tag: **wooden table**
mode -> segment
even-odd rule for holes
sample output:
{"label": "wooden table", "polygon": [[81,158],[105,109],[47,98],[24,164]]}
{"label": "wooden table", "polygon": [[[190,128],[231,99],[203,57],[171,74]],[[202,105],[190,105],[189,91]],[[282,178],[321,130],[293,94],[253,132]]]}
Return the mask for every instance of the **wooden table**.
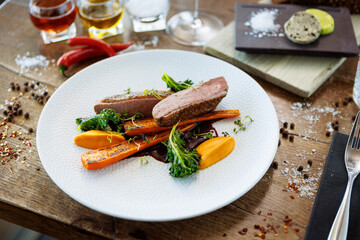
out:
{"label": "wooden table", "polygon": [[[271,167],[257,185],[241,198],[217,211],[196,218],[171,222],[137,222],[120,219],[105,215],[89,209],[70,198],[55,185],[43,169],[36,150],[35,133],[27,133],[30,128],[36,129],[38,120],[43,106],[33,99],[29,99],[30,91],[20,98],[24,112],[30,112],[30,118],[25,121],[24,115],[15,117],[15,121],[0,128],[0,132],[7,132],[7,138],[0,141],[2,149],[5,142],[16,149],[22,148],[20,160],[10,159],[0,166],[0,218],[61,239],[222,239],[254,239],[254,235],[261,232],[253,227],[257,225],[266,227],[269,223],[276,228],[278,236],[272,231],[266,234],[266,239],[303,239],[311,212],[315,197],[303,196],[296,192],[288,190],[288,177],[285,169],[297,168],[301,165],[306,168],[308,159],[312,161],[309,177],[321,174],[332,138],[326,135],[328,123],[337,120],[340,132],[346,133],[350,131],[352,120],[358,109],[353,102],[343,105],[344,100],[352,95],[352,89],[356,68],[357,58],[351,58],[346,61],[310,99],[302,99],[260,79],[255,78],[266,91],[275,105],[281,127],[283,121],[296,124],[294,130],[287,129],[294,137],[294,141],[280,137],[281,142],[274,160],[279,164],[277,170]],[[39,82],[51,95],[66,79],[60,75],[51,61],[46,70],[40,68],[38,72],[31,70],[20,74],[20,67],[14,62],[17,55],[24,56],[28,51],[32,56],[40,54],[51,60],[57,59],[69,48],[64,44],[56,44],[44,45],[37,30],[32,25],[27,14],[27,1],[18,0],[9,2],[0,9],[0,83],[0,105],[15,96],[19,97],[24,90],[24,82]],[[233,20],[234,0],[209,0],[200,2],[201,10],[217,15],[227,24]],[[181,49],[203,53],[202,48],[181,46],[174,42],[163,32],[155,33],[158,38],[157,48]],[[135,41],[143,43],[154,36],[149,34],[135,34],[127,29],[123,36],[108,39],[109,42]],[[193,1],[172,1],[170,16],[177,12],[190,8]],[[292,218],[292,226],[288,226],[288,233],[284,231],[284,216]],[[69,70],[75,72],[94,62],[86,61]],[[21,91],[8,91],[11,82],[19,83]],[[338,111],[334,115],[327,110],[321,113],[326,107],[331,107]],[[85,33],[77,19],[77,24],[80,35]],[[247,235],[240,235],[239,231],[248,228]],[[14,132],[22,132],[21,136],[9,137]],[[293,103],[307,104],[300,109]],[[1,109],[0,118],[2,122],[5,117]],[[336,101],[340,106],[335,106]]]}

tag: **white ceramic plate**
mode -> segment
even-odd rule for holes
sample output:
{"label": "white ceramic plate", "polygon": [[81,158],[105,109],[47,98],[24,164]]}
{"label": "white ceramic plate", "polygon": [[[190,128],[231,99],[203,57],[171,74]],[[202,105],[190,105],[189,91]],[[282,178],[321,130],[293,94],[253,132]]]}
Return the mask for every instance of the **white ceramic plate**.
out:
{"label": "white ceramic plate", "polygon": [[[173,50],[151,50],[131,53],[106,59],[90,66],[70,78],[55,92],[46,105],[40,117],[37,130],[37,147],[42,164],[50,177],[65,193],[82,204],[97,211],[120,218],[144,221],[163,221],[184,219],[201,215],[218,209],[236,200],[252,188],[266,172],[272,161],[276,152],[278,141],[278,119],[273,105],[264,90],[248,75],[239,69],[225,62],[203,54]],[[235,137],[236,145],[234,151],[220,162],[185,179],[173,179],[168,172],[169,166],[148,156],[149,164],[144,164],[137,158],[128,158],[103,169],[92,171],[86,170],[82,165],[79,155],[88,150],[77,146],[73,142],[73,138],[78,134],[75,118],[94,115],[93,106],[98,100],[111,95],[122,93],[129,88],[133,91],[146,89],[165,89],[166,85],[161,79],[163,70],[176,80],[192,79],[196,83],[220,76],[224,76],[229,86],[228,94],[219,105],[217,109],[239,109],[243,116],[250,115],[254,120],[243,133],[233,134],[234,119],[221,121],[215,124],[218,133],[227,132]]]}

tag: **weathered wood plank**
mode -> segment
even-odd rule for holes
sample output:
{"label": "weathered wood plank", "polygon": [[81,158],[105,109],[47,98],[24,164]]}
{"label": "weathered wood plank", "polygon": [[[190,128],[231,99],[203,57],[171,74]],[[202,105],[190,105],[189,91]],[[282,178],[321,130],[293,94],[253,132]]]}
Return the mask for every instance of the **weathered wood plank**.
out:
{"label": "weathered wood plank", "polygon": [[[351,95],[357,57],[348,60],[309,98],[305,100],[256,77],[255,78],[266,91],[274,104],[279,118],[279,126],[284,121],[295,124],[295,130],[286,129],[294,136],[294,143],[280,136],[281,143],[274,160],[279,163],[278,170],[270,168],[257,185],[241,198],[219,210],[193,219],[163,223],[151,223],[122,220],[96,212],[76,202],[60,190],[51,180],[42,167],[36,150],[35,133],[27,134],[30,127],[36,131],[37,124],[43,105],[32,99],[21,97],[22,109],[30,113],[30,118],[24,122],[24,116],[17,116],[9,129],[9,134],[13,131],[20,131],[32,142],[32,147],[27,146],[21,156],[26,156],[26,160],[11,160],[4,165],[0,165],[0,217],[4,219],[61,239],[141,239],[216,239],[220,238],[229,239],[254,239],[254,234],[260,233],[253,225],[259,225],[267,228],[268,223],[274,226],[280,236],[275,236],[274,232],[267,233],[266,239],[303,239],[314,199],[307,197],[300,197],[300,193],[282,191],[288,187],[289,176],[281,172],[301,165],[305,167],[309,159],[314,163],[310,169],[310,176],[321,172],[332,138],[326,136],[327,123],[339,120],[339,132],[348,133],[352,124],[351,117],[359,110],[353,102],[343,106],[342,101]],[[38,32],[31,24],[28,18],[25,0],[19,0],[6,4],[0,11],[0,22],[10,24],[0,24],[0,31],[7,34],[0,34],[0,105],[13,96],[20,96],[18,91],[8,91],[11,82],[19,83],[23,91],[25,82],[40,81],[51,95],[66,79],[61,76],[52,64],[40,74],[32,70],[19,77],[19,69],[14,60],[18,54],[23,56],[27,51],[35,55],[42,54],[48,59],[56,59],[69,48],[62,44],[43,45]],[[233,10],[235,1],[230,0],[212,1],[200,1],[200,8],[222,18],[225,24],[233,21]],[[145,48],[168,48],[204,52],[201,48],[181,46],[174,42],[163,32],[155,33],[159,40],[158,45],[154,47],[149,46]],[[129,31],[122,36],[108,39],[109,42],[128,41],[142,42],[146,39],[152,39],[154,34],[134,34]],[[194,2],[178,0],[173,2],[169,17],[181,10],[189,9]],[[70,72],[76,72],[96,61],[95,59],[71,67]],[[284,219],[286,215],[293,218],[293,226],[288,226],[288,233],[284,233]],[[24,144],[17,138],[8,138],[8,144],[14,146]],[[333,116],[332,112],[318,113],[326,107],[331,107],[340,112]],[[292,109],[297,102],[312,104],[301,109]],[[238,234],[245,226],[249,232],[245,235]],[[310,123],[310,116],[318,117],[317,121]],[[1,109],[0,120],[5,117]],[[84,30],[77,21],[80,32]],[[335,102],[339,102],[339,107],[335,107]],[[286,159],[290,163],[282,165]],[[30,96],[31,91],[24,95]],[[299,227],[299,232],[294,231]],[[303,139],[306,135],[308,140]]]}

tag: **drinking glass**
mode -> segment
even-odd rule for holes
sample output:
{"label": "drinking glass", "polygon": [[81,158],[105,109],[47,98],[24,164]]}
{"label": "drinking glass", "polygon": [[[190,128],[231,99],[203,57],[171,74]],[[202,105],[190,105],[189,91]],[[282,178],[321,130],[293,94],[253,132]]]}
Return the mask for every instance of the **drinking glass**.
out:
{"label": "drinking glass", "polygon": [[120,34],[124,32],[123,24],[121,20],[124,12],[124,7],[123,0],[79,0],[79,15],[83,22],[84,26],[88,28],[88,33],[90,37],[100,39]]}
{"label": "drinking glass", "polygon": [[76,28],[74,23],[76,16],[77,9],[75,4],[73,0],[30,0],[29,4],[29,8],[30,18],[34,26],[41,31],[41,35],[45,44],[56,42],[68,39],[76,36]]}
{"label": "drinking glass", "polygon": [[353,97],[354,101],[359,108],[360,108],[360,58],[358,61],[357,70],[354,83],[353,92]]}
{"label": "drinking glass", "polygon": [[134,32],[140,32],[153,31],[164,30],[166,27],[166,17],[170,7],[170,0],[126,0],[125,4],[127,13],[128,13],[133,25]]}
{"label": "drinking glass", "polygon": [[185,45],[196,46],[200,46],[204,45],[218,33],[224,26],[221,20],[214,16],[203,12],[199,12],[199,0],[195,0],[195,7],[193,12],[189,11],[180,12],[169,19],[166,30],[168,34],[172,39],[181,44]]}

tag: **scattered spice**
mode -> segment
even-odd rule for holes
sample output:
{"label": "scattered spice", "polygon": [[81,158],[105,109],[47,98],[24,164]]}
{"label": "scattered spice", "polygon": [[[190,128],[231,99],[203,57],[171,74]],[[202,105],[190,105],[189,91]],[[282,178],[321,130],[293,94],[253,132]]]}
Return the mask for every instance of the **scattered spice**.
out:
{"label": "scattered spice", "polygon": [[272,164],[272,168],[276,170],[277,168],[278,170],[278,162],[274,161]]}
{"label": "scattered spice", "polygon": [[313,162],[311,161],[313,160],[308,160],[307,162],[310,167],[311,167]]}
{"label": "scattered spice", "polygon": [[292,142],[294,141],[294,136],[292,135],[289,136],[289,141]]}
{"label": "scattered spice", "polygon": [[290,198],[292,199],[296,198],[292,195],[290,195]]}
{"label": "scattered spice", "polygon": [[295,124],[293,123],[290,124],[290,129],[293,130],[294,130],[295,126]]}
{"label": "scattered spice", "polygon": [[288,122],[284,122],[283,124],[284,128],[287,128],[288,126]]}
{"label": "scattered spice", "polygon": [[282,135],[283,138],[288,138],[289,134],[288,131],[285,130]]}

